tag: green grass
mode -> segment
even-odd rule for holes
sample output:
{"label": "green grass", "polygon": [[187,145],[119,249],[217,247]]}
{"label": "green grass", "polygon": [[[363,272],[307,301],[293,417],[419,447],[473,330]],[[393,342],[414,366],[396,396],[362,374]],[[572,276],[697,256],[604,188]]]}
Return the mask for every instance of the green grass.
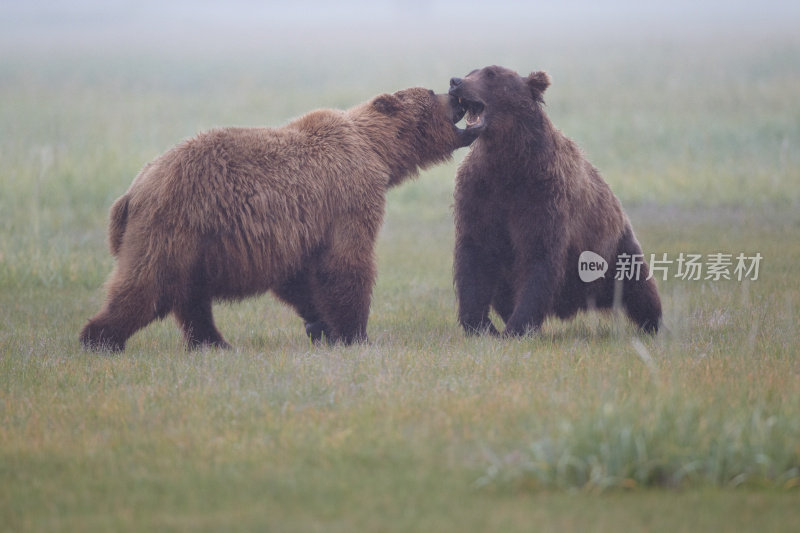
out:
{"label": "green grass", "polygon": [[660,283],[667,329],[656,338],[641,338],[618,316],[582,315],[572,322],[549,321],[539,338],[503,341],[464,337],[456,324],[451,272],[453,163],[438,167],[390,194],[387,218],[378,244],[379,274],[369,325],[371,344],[346,348],[309,345],[299,319],[269,296],[215,307],[218,325],[235,350],[186,353],[171,318],[135,334],[120,356],[83,353],[76,333],[103,301],[102,284],[113,264],[105,244],[106,211],[144,163],[180,139],[207,127],[226,124],[280,124],[301,112],[324,105],[346,107],[378,93],[418,84],[444,90],[448,77],[499,59],[484,50],[417,63],[399,53],[372,71],[344,61],[322,69],[308,56],[287,60],[264,52],[258,70],[250,64],[120,55],[26,57],[0,60],[0,101],[16,103],[0,107],[0,515],[0,529],[12,531],[73,530],[451,531],[686,530],[792,531],[800,519],[800,292],[797,281],[800,252],[800,163],[799,46],[792,39],[709,48],[703,57],[651,44],[643,56],[610,44],[585,52],[551,46],[535,52],[503,52],[503,62],[519,69],[545,68],[555,76],[547,101],[554,122],[582,145],[623,201],[647,253],[762,253],[760,278],[750,283],[670,280]]}

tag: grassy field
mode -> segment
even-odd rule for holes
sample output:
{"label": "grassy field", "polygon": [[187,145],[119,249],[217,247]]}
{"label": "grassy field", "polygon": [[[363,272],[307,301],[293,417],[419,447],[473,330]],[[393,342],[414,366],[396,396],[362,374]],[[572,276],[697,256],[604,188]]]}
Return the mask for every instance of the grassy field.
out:
{"label": "grassy field", "polygon": [[[424,48],[406,53],[388,49],[380,65],[298,52],[294,57],[266,52],[236,61],[124,51],[3,54],[0,58],[0,472],[0,529],[9,531],[244,530],[275,531],[793,531],[800,519],[800,170],[800,40],[778,37],[746,42],[731,40],[702,43],[703,54],[693,53],[697,43],[558,47],[554,44],[443,54],[433,60]],[[298,318],[269,296],[216,306],[217,323],[235,350],[186,353],[171,318],[135,334],[123,355],[84,354],[76,333],[103,301],[102,284],[113,264],[105,243],[107,210],[143,164],[182,138],[216,125],[276,125],[318,106],[348,107],[378,93],[418,84],[445,91],[449,77],[493,61],[521,70],[546,69],[555,80],[546,97],[553,122],[581,144],[626,206],[646,253],[762,254],[758,280],[660,280],[667,329],[656,338],[641,338],[619,317],[583,315],[570,322],[548,321],[540,337],[519,340],[465,339],[457,325],[451,275],[453,178],[456,162],[427,171],[415,182],[392,191],[378,247],[379,271],[369,326],[371,344],[346,348],[310,345]]]}

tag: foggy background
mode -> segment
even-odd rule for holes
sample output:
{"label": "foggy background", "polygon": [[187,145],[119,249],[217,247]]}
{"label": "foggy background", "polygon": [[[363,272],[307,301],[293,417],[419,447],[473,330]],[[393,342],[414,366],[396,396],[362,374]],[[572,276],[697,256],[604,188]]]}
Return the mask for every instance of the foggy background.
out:
{"label": "foggy background", "polygon": [[44,52],[94,48],[137,47],[159,51],[229,48],[247,49],[271,46],[313,49],[332,45],[373,46],[377,45],[416,46],[425,43],[439,46],[472,48],[484,43],[532,41],[557,38],[565,45],[594,40],[668,40],[724,37],[769,38],[777,33],[795,33],[800,25],[800,2],[782,1],[679,0],[651,2],[632,0],[601,1],[573,0],[555,2],[422,0],[344,1],[301,0],[290,2],[238,0],[220,2],[207,0],[143,1],[119,0],[26,1],[0,0],[0,49],[5,54],[28,51]]}

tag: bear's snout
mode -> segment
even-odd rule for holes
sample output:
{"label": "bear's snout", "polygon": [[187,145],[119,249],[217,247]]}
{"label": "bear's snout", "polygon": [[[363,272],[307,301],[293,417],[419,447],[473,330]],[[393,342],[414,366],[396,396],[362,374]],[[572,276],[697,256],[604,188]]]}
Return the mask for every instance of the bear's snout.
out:
{"label": "bear's snout", "polygon": [[460,78],[456,77],[452,77],[450,80],[450,90],[457,89],[463,82],[464,81]]}
{"label": "bear's snout", "polygon": [[453,124],[457,123],[463,118],[467,111],[465,107],[459,102],[459,98],[448,94],[449,95],[440,95],[446,99],[445,101],[448,108],[449,116],[450,119]]}

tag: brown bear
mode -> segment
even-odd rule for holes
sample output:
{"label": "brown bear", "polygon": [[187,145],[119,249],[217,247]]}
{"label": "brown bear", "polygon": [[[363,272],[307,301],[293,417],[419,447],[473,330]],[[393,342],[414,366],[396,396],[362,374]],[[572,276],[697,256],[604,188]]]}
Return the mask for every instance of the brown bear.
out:
{"label": "brown bear", "polygon": [[[455,226],[454,280],[460,325],[469,333],[499,334],[488,315],[491,307],[505,323],[504,336],[517,336],[537,332],[548,315],[568,319],[582,309],[608,309],[618,304],[624,307],[630,319],[644,331],[657,333],[662,315],[657,288],[642,257],[642,250],[620,203],[598,172],[586,159],[579,147],[554,127],[543,109],[543,94],[551,80],[545,72],[535,72],[524,78],[508,68],[490,66],[450,80],[450,92],[467,108],[467,126],[485,128],[457,171],[454,208]],[[590,267],[609,267],[610,274],[593,280],[581,281],[579,259],[584,251],[601,255]],[[621,271],[621,283],[615,283],[614,267],[628,263],[639,270]]]}
{"label": "brown bear", "polygon": [[126,192],[110,209],[109,244],[117,263],[106,285],[107,296],[103,309],[86,324],[79,337],[83,345],[91,349],[123,350],[128,337],[154,320],[173,311],[188,346],[229,346],[215,327],[212,315],[212,300],[234,300],[272,290],[279,298],[293,307],[304,321],[308,337],[347,344],[367,339],[367,323],[372,289],[376,274],[374,246],[383,217],[386,191],[430,165],[449,159],[455,149],[469,145],[480,133],[480,127],[456,128],[464,113],[455,98],[419,87],[380,96],[346,111],[316,110],[279,128],[230,128],[208,131],[178,145],[146,165]]}

